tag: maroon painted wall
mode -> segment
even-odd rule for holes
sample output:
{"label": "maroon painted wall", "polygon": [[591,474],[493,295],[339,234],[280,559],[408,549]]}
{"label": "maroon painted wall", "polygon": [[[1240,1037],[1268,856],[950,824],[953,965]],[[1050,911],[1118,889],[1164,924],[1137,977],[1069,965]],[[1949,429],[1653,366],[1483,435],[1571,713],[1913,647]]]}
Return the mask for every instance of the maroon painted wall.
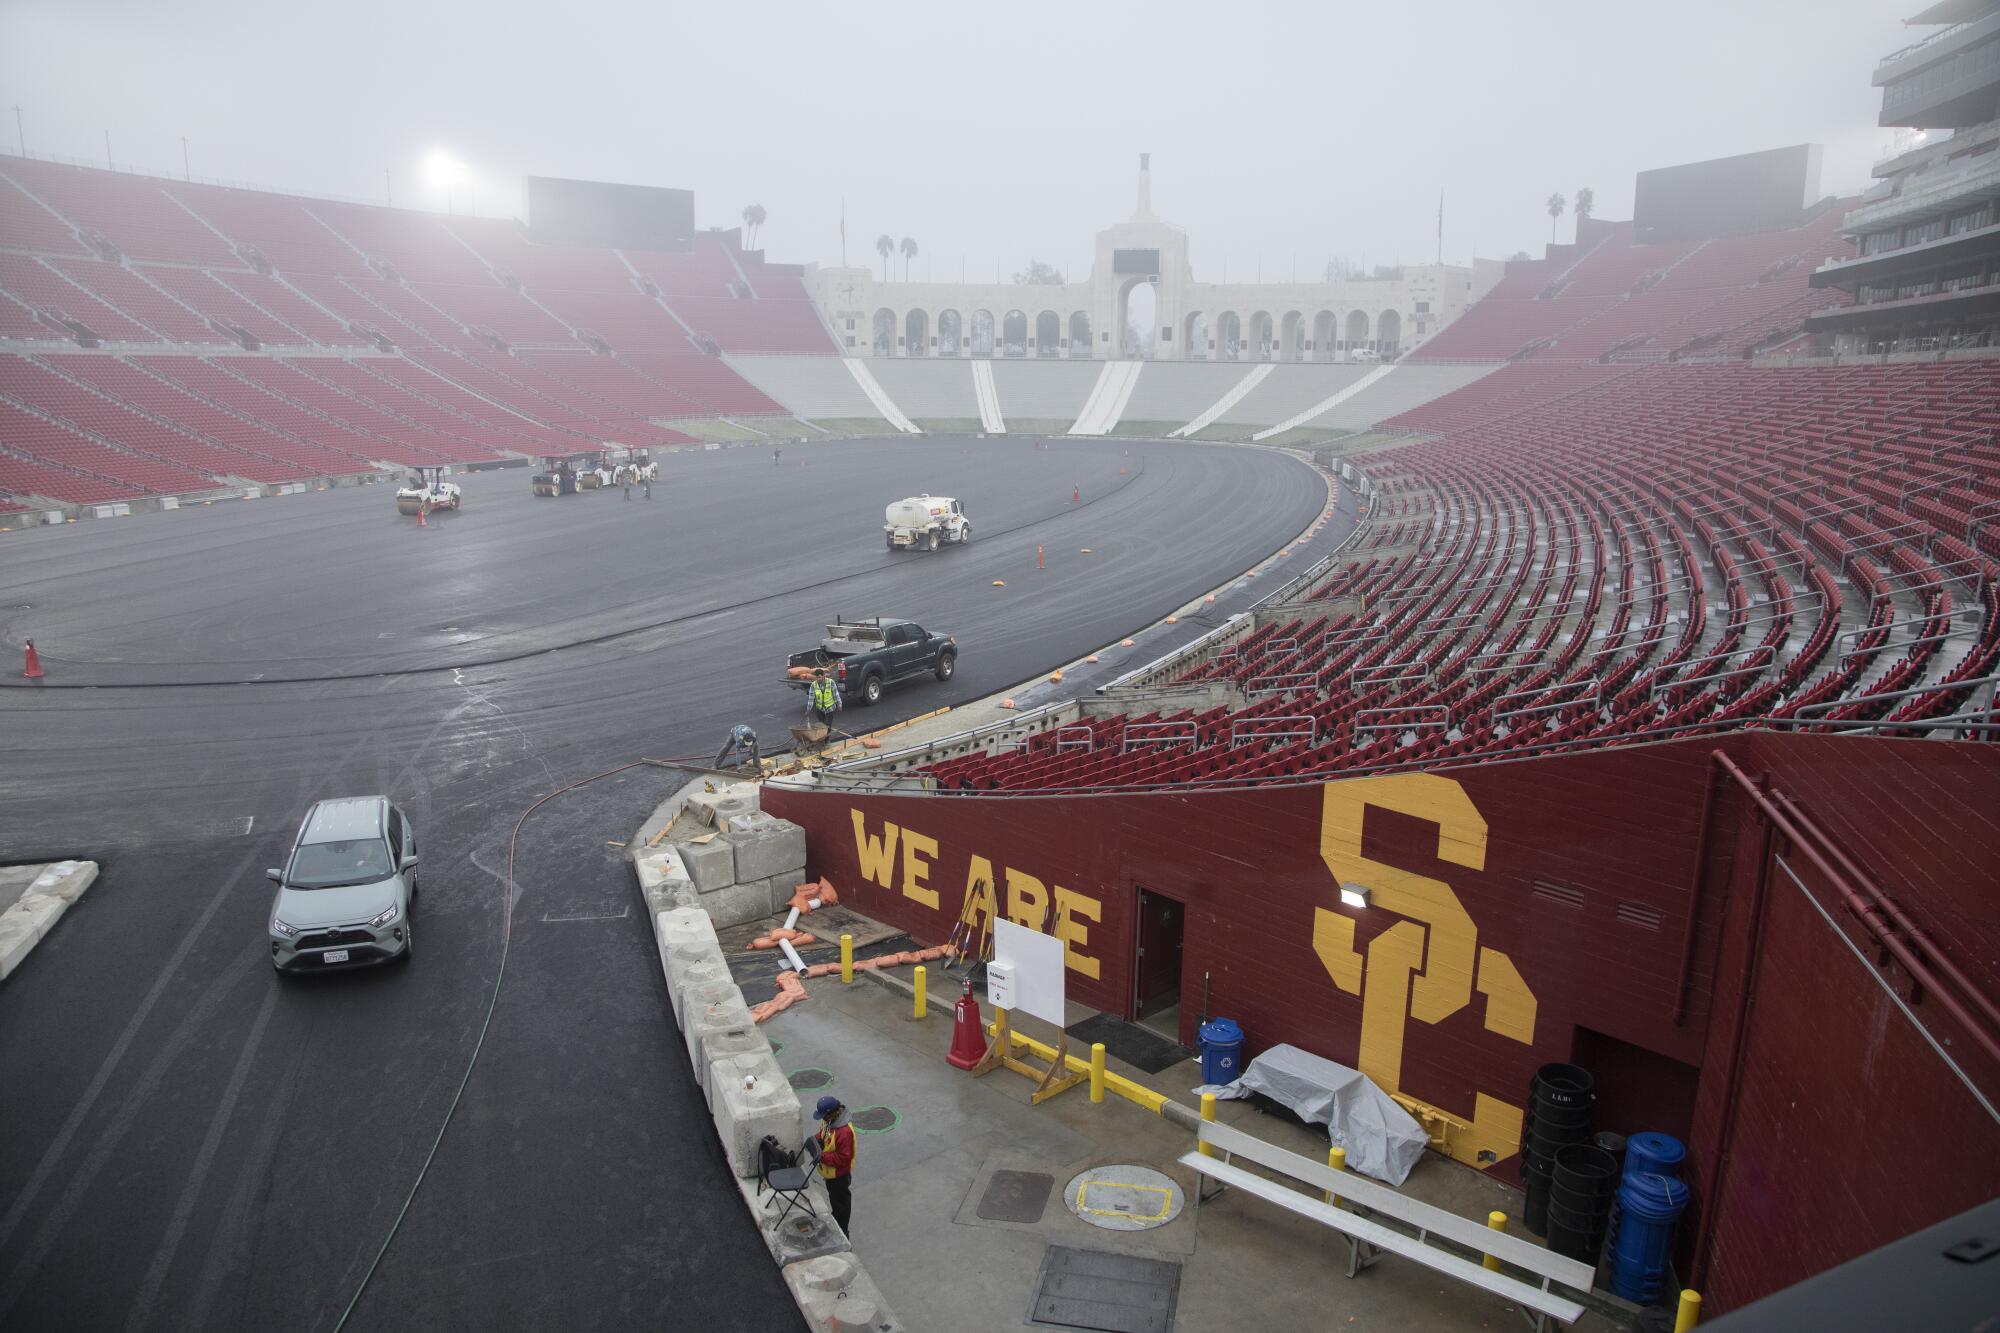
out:
{"label": "maroon painted wall", "polygon": [[[2000,746],[1756,734],[1484,765],[1419,778],[1427,805],[1377,778],[1319,787],[1060,797],[899,797],[765,788],[764,808],[807,827],[813,872],[827,875],[856,908],[933,943],[946,937],[970,878],[1013,879],[1029,920],[1040,889],[1057,889],[1072,908],[1071,998],[1115,1014],[1129,1014],[1135,885],[1187,904],[1182,1039],[1191,1039],[1206,976],[1210,1011],[1243,1023],[1252,1052],[1284,1041],[1366,1069],[1361,976],[1342,986],[1315,944],[1315,923],[1350,921],[1355,954],[1422,930],[1401,1032],[1398,1091],[1470,1121],[1491,1101],[1521,1105],[1536,1066],[1590,1051],[1606,1062],[1600,1125],[1624,1131],[1659,1128],[1687,1136],[1697,1206],[1682,1234],[1683,1262],[1714,1287],[1708,1309],[1728,1308],[2000,1192],[2000,1133],[1788,880],[1769,882],[1743,1061],[1734,1060],[1764,833],[1746,796],[1715,776],[1715,748],[1795,797],[1985,987],[2000,974]],[[1449,972],[1451,930],[1391,909],[1342,909],[1321,838],[1359,793],[1360,849],[1378,884],[1414,875],[1446,884],[1479,944],[1479,987],[1451,1013],[1420,1015],[1422,980]],[[1533,1000],[1531,1040],[1489,991],[1488,950],[1510,963]],[[899,826],[889,888],[864,877],[856,816],[871,839]],[[1481,849],[1436,822],[1462,798],[1485,828]],[[1972,1069],[1990,1098],[2000,1094],[2000,1070]],[[1932,1026],[1938,1007],[1920,1001],[1913,1012]]]}
{"label": "maroon painted wall", "polygon": [[[1729,918],[1723,972],[1699,1088],[1688,1173],[1702,1215],[1683,1235],[1682,1256],[1713,1309],[1734,1308],[2000,1194],[2000,1129],[1976,1096],[1898,1011],[1892,990],[1940,1041],[1990,1102],[2000,1095],[2000,1067],[1985,1059],[1935,999],[1918,995],[1898,966],[1878,966],[1881,955],[1805,855],[1779,835],[1764,849],[1762,824],[1742,810],[1747,844],[1728,876]],[[2000,747],[1811,737],[1758,737],[1735,749],[1742,764],[1794,798],[1959,967],[1991,992],[2000,970]],[[1754,918],[1759,876],[1764,876],[1761,928]],[[1744,1048],[1736,1059],[1739,1014]]]}

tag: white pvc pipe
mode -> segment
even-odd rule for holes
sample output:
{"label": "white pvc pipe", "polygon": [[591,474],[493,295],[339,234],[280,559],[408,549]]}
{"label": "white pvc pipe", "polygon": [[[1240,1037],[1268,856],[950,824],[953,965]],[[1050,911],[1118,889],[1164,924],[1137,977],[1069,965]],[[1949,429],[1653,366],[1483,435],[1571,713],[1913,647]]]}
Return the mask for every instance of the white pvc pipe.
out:
{"label": "white pvc pipe", "polygon": [[805,970],[806,966],[789,939],[780,938],[779,947],[791,965],[792,969],[802,976]]}

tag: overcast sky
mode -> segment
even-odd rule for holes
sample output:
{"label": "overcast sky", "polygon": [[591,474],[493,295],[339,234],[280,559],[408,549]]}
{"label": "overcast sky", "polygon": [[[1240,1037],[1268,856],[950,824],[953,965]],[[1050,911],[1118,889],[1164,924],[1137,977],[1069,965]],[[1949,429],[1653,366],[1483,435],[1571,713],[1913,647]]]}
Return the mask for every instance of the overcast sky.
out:
{"label": "overcast sky", "polygon": [[454,202],[487,214],[519,216],[524,173],[693,188],[699,225],[727,225],[752,200],[769,210],[762,241],[775,261],[838,260],[843,196],[851,259],[871,262],[878,232],[918,239],[914,277],[982,279],[1040,256],[1074,275],[1087,266],[1092,231],[1131,213],[1137,152],[1152,152],[1156,212],[1186,229],[1202,280],[1318,274],[1331,254],[1376,263],[1432,258],[1440,189],[1448,259],[1539,249],[1551,231],[1543,199],[1590,185],[1601,217],[1629,217],[1635,171],[1806,141],[1824,144],[1827,192],[1857,191],[1888,142],[1870,76],[1878,58],[1918,35],[1900,24],[1921,0],[1720,0],[1393,4],[1024,0],[1000,6],[939,3],[527,3],[522,0],[355,0],[325,4],[231,0],[0,0],[0,97],[20,110],[30,151],[103,163],[106,130],[118,165],[178,172],[185,134],[195,175],[381,202],[387,183],[398,205],[444,206],[419,169],[428,152],[449,150],[473,173]]}

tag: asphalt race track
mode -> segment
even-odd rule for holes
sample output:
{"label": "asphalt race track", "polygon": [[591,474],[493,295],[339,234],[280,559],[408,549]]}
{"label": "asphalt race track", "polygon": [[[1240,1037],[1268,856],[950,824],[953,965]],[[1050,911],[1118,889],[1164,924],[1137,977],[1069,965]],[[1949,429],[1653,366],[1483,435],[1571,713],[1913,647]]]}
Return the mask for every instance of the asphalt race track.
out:
{"label": "asphalt race track", "polygon": [[[800,1328],[800,1319],[731,1182],[683,1054],[621,841],[682,775],[640,766],[551,801],[521,831],[509,935],[508,833],[544,792],[644,757],[713,755],[733,722],[781,740],[801,701],[779,683],[785,652],[811,646],[833,616],[904,615],[959,637],[957,678],[906,685],[845,723],[879,725],[1016,683],[1137,629],[1270,554],[1312,520],[1325,496],[1317,477],[1285,455],[1187,444],[941,440],[826,443],[669,455],[652,502],[611,492],[536,500],[520,469],[464,476],[466,507],[416,527],[377,486],[0,535],[0,636],[9,655],[0,701],[0,862],[94,857],[104,876],[0,991],[0,1324],[8,1329],[332,1329],[359,1290],[349,1328]],[[411,965],[283,982],[268,968],[266,867],[278,864],[312,799],[380,791],[402,803],[420,828],[423,944]],[[919,490],[960,496],[975,524],[972,544],[923,555],[884,550],[882,505]],[[491,1004],[492,1022],[454,1118],[392,1242],[363,1290],[457,1095]],[[17,679],[22,640],[35,639],[49,676],[40,686]]]}

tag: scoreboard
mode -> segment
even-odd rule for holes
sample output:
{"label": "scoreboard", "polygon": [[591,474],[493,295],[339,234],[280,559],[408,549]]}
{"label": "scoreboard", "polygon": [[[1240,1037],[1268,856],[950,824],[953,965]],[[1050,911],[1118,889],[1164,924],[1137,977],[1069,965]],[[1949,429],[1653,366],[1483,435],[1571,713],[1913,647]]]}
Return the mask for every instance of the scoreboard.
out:
{"label": "scoreboard", "polygon": [[694,195],[688,190],[531,176],[527,178],[529,232],[537,240],[551,243],[675,252],[692,250],[694,234]]}

